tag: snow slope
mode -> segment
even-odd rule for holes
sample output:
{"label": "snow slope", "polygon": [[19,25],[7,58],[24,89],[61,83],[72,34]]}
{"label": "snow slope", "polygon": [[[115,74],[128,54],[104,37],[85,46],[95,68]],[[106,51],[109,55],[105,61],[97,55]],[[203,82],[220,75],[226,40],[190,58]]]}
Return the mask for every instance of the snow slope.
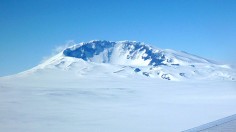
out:
{"label": "snow slope", "polygon": [[235,73],[233,69],[225,65],[220,65],[199,57],[194,56],[187,53],[170,50],[166,50],[156,49],[150,46],[142,44],[138,42],[122,41],[117,42],[103,41],[92,41],[87,43],[82,43],[69,47],[41,64],[27,71],[15,75],[4,77],[0,77],[0,131],[9,132],[64,132],[68,131],[73,132],[141,132],[145,131],[152,132],[174,132],[186,130],[227,116],[235,114],[236,106],[236,93],[234,77]]}

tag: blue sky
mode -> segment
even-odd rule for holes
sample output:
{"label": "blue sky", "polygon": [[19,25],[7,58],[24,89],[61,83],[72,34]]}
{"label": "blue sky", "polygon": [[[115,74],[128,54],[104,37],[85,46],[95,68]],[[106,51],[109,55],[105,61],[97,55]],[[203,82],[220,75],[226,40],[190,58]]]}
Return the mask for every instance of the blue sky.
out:
{"label": "blue sky", "polygon": [[0,0],[0,76],[8,75],[22,71],[33,67],[40,63],[44,57],[52,55],[52,50],[70,40],[75,40],[76,42],[87,41],[96,39],[117,41],[118,40],[134,40],[148,43],[160,48],[167,48],[182,51],[186,51],[190,53],[221,62],[228,63],[236,63],[236,53],[234,53],[236,49],[236,0],[115,0],[24,0]]}

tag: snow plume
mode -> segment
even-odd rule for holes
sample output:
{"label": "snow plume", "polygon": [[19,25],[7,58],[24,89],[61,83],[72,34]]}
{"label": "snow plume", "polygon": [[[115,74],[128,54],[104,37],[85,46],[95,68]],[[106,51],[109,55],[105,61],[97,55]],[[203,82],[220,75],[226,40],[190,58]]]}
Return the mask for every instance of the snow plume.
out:
{"label": "snow plume", "polygon": [[68,41],[63,45],[56,46],[52,51],[53,56],[54,55],[57,54],[61,52],[67,48],[73,45],[74,45],[78,44],[73,40],[70,40]]}
{"label": "snow plume", "polygon": [[61,52],[67,48],[73,45],[79,44],[77,43],[73,40],[69,40],[64,43],[66,44],[63,44],[55,46],[55,47],[53,50],[52,48],[51,55],[47,56],[44,56],[41,61],[40,63],[43,63],[50,58]]}

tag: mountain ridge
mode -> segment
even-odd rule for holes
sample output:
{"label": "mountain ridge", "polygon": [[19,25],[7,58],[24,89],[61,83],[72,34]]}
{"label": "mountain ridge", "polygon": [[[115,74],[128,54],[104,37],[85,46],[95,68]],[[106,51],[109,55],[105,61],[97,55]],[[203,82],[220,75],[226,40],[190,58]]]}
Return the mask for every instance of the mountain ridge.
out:
{"label": "mountain ridge", "polygon": [[[98,55],[103,51],[108,49],[107,56],[108,57],[118,49],[119,51],[117,52],[123,52],[125,57],[121,59],[129,59],[130,61],[138,58],[139,57],[138,55],[141,55],[141,58],[139,58],[145,61],[149,61],[151,62],[145,65],[151,65],[155,66],[160,65],[164,65],[163,61],[168,61],[164,64],[168,64],[167,63],[173,64],[172,56],[172,58],[165,55],[166,54],[171,51],[173,55],[174,54],[178,54],[178,56],[185,57],[183,54],[190,56],[195,59],[195,62],[209,62],[206,59],[198,57],[194,55],[191,55],[185,52],[177,52],[173,50],[168,49],[166,50],[158,49],[144,43],[139,42],[135,41],[127,41],[129,40],[123,41],[114,41],[98,40],[94,40],[87,43],[80,43],[79,45],[75,45],[71,47],[67,48],[63,51],[63,55],[71,57],[80,58],[86,61],[93,61],[95,60],[91,59],[93,56]],[[109,60],[105,60],[101,63],[109,63],[110,58],[106,58]],[[123,54],[119,54],[119,57],[114,58],[117,59]],[[182,55],[179,54],[181,53]]]}

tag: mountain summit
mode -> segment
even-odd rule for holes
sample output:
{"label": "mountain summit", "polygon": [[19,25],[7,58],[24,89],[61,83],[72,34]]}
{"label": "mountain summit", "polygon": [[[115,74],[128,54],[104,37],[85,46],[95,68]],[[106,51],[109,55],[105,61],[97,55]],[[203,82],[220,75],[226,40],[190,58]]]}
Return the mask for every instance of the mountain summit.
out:
{"label": "mountain summit", "polygon": [[35,72],[39,70],[46,69],[57,69],[65,71],[73,71],[77,74],[83,76],[90,76],[95,77],[97,74],[105,76],[115,76],[130,77],[141,76],[171,80],[201,79],[213,79],[234,80],[235,73],[229,66],[225,65],[220,65],[203,58],[183,52],[180,52],[168,49],[162,50],[148,45],[140,42],[132,41],[119,41],[115,42],[111,41],[105,41],[96,40],[88,42],[76,44],[72,46],[68,47],[58,54],[54,56],[45,62],[28,71],[29,72]]}
{"label": "mountain summit", "polygon": [[170,65],[182,65],[188,63],[208,63],[208,61],[202,58],[190,55],[182,52],[178,53],[170,50],[163,50],[157,49],[143,43],[138,42],[134,41],[120,41],[116,42],[106,41],[91,41],[87,43],[82,43],[78,45],[75,45],[64,50],[63,54],[68,57],[73,57],[82,59],[86,61],[100,63],[106,63],[122,65],[139,66],[149,66]]}

